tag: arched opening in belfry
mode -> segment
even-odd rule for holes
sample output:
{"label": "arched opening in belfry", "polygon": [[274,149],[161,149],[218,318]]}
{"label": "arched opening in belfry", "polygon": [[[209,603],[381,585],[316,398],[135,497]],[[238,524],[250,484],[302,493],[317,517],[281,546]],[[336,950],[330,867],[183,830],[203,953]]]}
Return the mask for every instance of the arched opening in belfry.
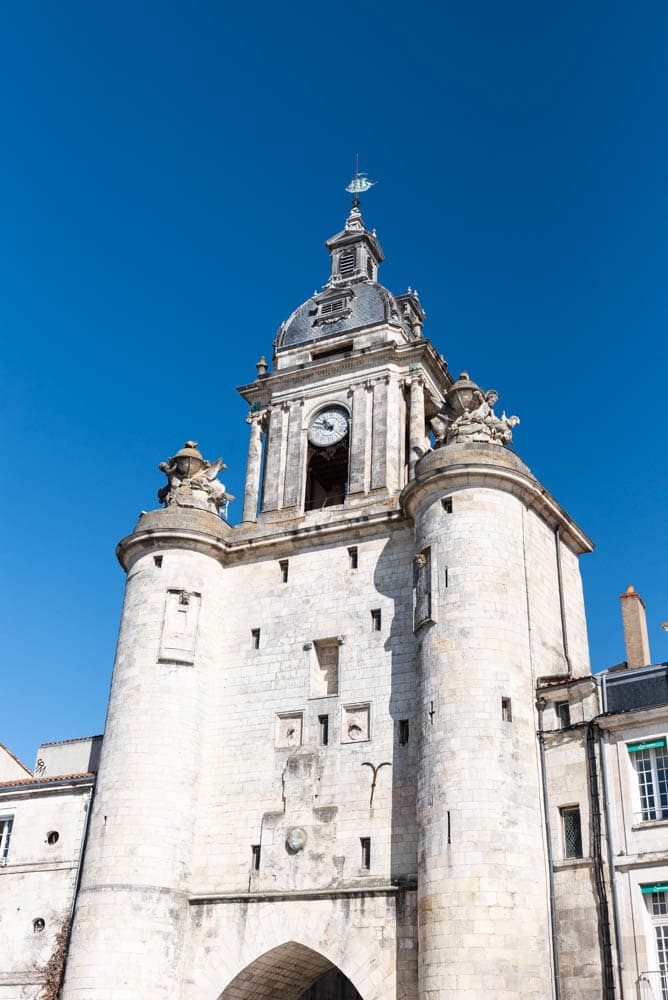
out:
{"label": "arched opening in belfry", "polygon": [[240,972],[228,985],[217,1000],[362,1000],[361,996],[349,979],[328,959],[318,952],[295,942],[288,942],[265,953]]}
{"label": "arched opening in belfry", "polygon": [[315,510],[343,504],[348,491],[349,445],[349,439],[347,435],[341,442],[331,447],[319,448],[309,445],[307,460],[307,470],[305,504],[305,511]]}

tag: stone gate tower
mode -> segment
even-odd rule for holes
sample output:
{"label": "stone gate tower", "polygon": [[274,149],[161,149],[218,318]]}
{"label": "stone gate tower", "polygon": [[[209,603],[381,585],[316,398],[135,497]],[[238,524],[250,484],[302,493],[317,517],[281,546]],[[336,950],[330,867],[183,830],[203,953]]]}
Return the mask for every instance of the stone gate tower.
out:
{"label": "stone gate tower", "polygon": [[249,404],[250,438],[241,523],[233,527],[223,515],[230,498],[193,441],[161,467],[168,480],[159,495],[164,507],[143,515],[117,552],[128,577],[100,769],[63,993],[67,1000],[267,998],[469,1000],[552,997],[550,918],[534,700],[537,677],[588,674],[589,666],[578,558],[591,543],[509,447],[517,418],[495,415],[496,393],[483,391],[465,374],[454,382],[443,359],[422,335],[425,316],[416,292],[395,296],[377,282],[383,253],[355,203],[342,232],[329,240],[330,278],[278,329],[271,371],[263,358],[256,379],[239,390]]}

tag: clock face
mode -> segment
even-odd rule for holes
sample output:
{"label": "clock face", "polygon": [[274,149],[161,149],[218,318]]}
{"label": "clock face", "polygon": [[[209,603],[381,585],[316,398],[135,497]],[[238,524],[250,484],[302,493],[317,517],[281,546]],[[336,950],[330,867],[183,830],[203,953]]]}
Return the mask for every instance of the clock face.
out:
{"label": "clock face", "polygon": [[318,447],[332,446],[342,440],[348,432],[348,416],[345,410],[339,407],[333,407],[322,411],[314,418],[309,429],[308,436],[311,443]]}

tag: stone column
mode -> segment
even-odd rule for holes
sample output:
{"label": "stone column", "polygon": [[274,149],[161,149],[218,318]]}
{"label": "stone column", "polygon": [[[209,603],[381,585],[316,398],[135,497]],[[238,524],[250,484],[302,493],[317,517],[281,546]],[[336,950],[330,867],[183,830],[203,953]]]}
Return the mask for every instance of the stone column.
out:
{"label": "stone column", "polygon": [[279,487],[283,426],[283,411],[281,406],[269,408],[269,417],[268,434],[265,455],[264,485],[262,503],[262,512],[279,510]]}
{"label": "stone column", "polygon": [[289,415],[286,463],[284,485],[283,508],[295,507],[299,502],[301,496],[302,474],[302,419],[304,400],[291,401]]}
{"label": "stone column", "polygon": [[425,417],[424,394],[424,380],[418,376],[413,376],[410,380],[409,447],[408,465],[409,469],[408,476],[410,480],[414,478],[416,463],[424,452],[425,446]]}
{"label": "stone column", "polygon": [[367,419],[367,392],[365,384],[361,383],[352,387],[349,391],[351,402],[352,417],[350,435],[350,452],[349,495],[364,493],[366,486],[365,480],[367,433],[366,423]]}
{"label": "stone column", "polygon": [[385,376],[374,383],[373,388],[373,415],[372,440],[371,489],[387,487],[387,448],[388,390],[389,376]]}
{"label": "stone column", "polygon": [[257,516],[258,500],[259,496],[262,450],[262,425],[263,413],[252,413],[247,417],[247,421],[250,425],[250,433],[245,481],[242,522],[256,522]]}

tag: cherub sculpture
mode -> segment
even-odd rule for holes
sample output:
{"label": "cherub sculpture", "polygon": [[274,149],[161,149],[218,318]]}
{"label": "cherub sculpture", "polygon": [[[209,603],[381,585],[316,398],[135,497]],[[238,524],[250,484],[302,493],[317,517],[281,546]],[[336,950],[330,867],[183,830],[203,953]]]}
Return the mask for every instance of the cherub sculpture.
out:
{"label": "cherub sculpture", "polygon": [[226,492],[225,487],[217,478],[220,471],[227,468],[220,457],[213,464],[203,459],[195,441],[187,441],[182,449],[167,461],[160,463],[159,468],[168,479],[168,483],[158,491],[158,500],[166,506],[173,504],[180,506],[208,509],[225,516],[228,503],[235,498]]}
{"label": "cherub sculpture", "polygon": [[518,416],[506,417],[505,410],[499,418],[494,412],[494,406],[498,400],[498,393],[493,389],[483,393],[479,386],[469,379],[468,373],[464,372],[448,392],[441,410],[431,421],[437,447],[456,442],[477,442],[494,443],[502,446],[512,443],[512,429],[520,423]]}

